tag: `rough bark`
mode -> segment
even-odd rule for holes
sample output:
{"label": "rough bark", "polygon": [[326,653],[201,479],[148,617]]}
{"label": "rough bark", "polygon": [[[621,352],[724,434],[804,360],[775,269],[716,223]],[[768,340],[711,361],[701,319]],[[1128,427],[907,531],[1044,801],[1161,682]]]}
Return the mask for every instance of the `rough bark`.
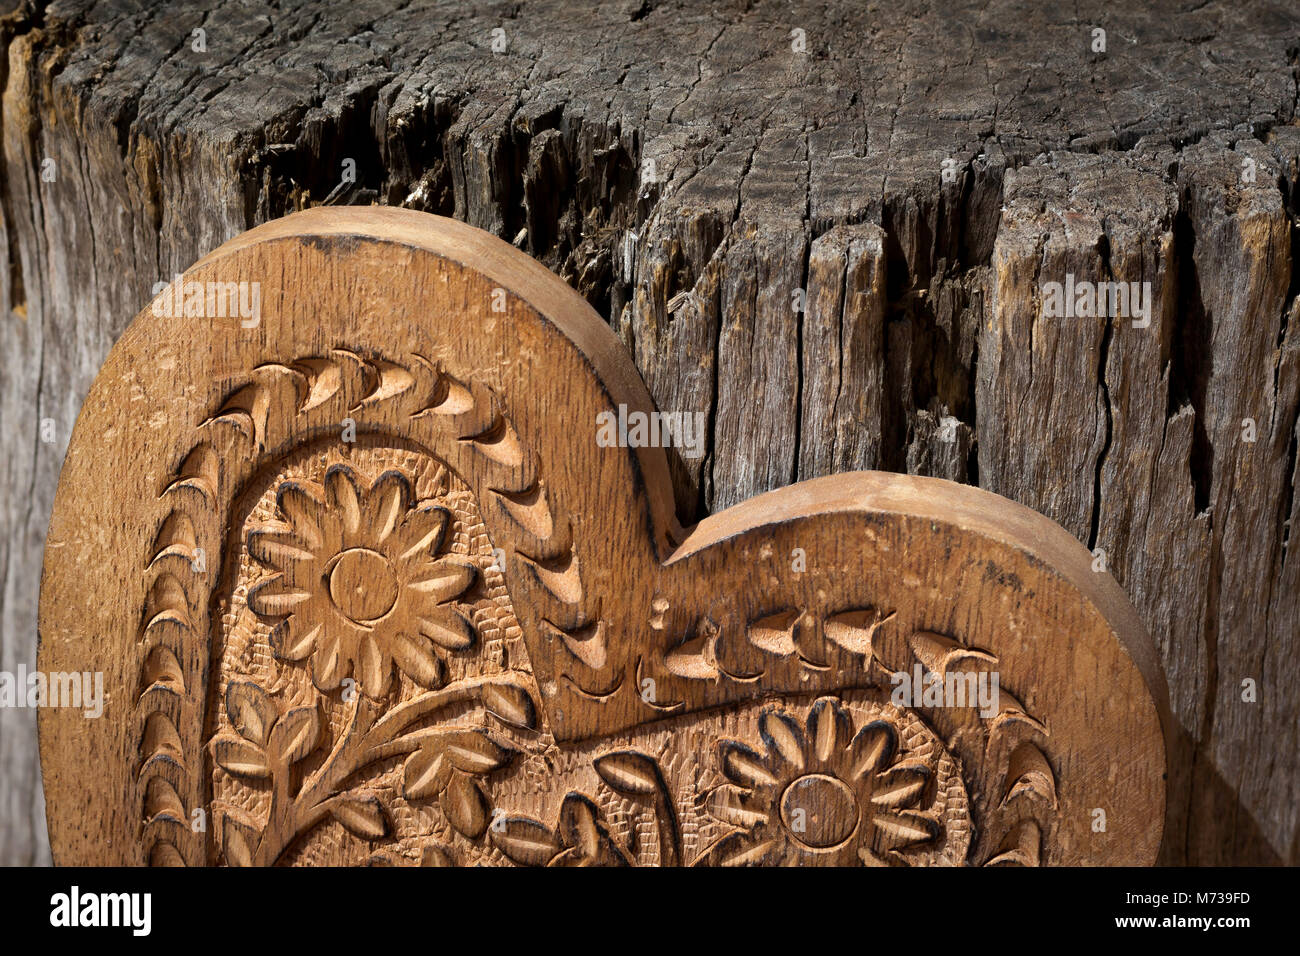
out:
{"label": "rough bark", "polygon": [[[138,2],[25,3],[0,21],[4,161],[0,229],[10,260],[0,272],[0,670],[34,665],[40,552],[63,450],[80,403],[110,345],[160,282],[240,230],[308,204],[382,202],[452,215],[512,240],[573,284],[623,336],[661,409],[708,413],[706,456],[674,461],[680,511],[686,520],[798,479],[851,468],[906,470],[977,483],[1041,511],[1099,550],[1162,647],[1179,726],[1171,757],[1166,862],[1300,862],[1296,788],[1300,773],[1300,555],[1287,544],[1296,515],[1300,332],[1292,249],[1300,190],[1300,127],[1295,126],[1300,14],[1288,1],[1041,5],[1012,0],[781,5],[545,2],[459,4],[357,0]],[[0,710],[0,863],[47,861],[31,711]],[[1043,317],[1042,285],[1065,278],[1151,282],[1152,323]],[[356,183],[340,181],[344,160],[356,161]],[[1106,30],[1106,52],[1093,52],[1094,27]]]}

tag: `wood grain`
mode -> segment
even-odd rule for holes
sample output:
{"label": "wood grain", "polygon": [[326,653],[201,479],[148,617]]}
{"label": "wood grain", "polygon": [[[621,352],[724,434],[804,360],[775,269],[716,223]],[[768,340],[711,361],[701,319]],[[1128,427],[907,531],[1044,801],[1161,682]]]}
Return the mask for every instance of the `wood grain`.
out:
{"label": "wood grain", "polygon": [[[601,447],[595,437],[602,412],[654,409],[620,342],[584,301],[536,261],[481,231],[424,213],[376,208],[309,211],[250,230],[185,271],[184,283],[258,283],[261,321],[141,312],[112,351],[79,416],[56,498],[42,586],[40,666],[46,671],[103,671],[109,702],[99,721],[64,708],[41,711],[42,757],[55,862],[107,863],[926,864],[1149,864],[1157,858],[1165,811],[1163,728],[1171,727],[1157,652],[1125,596],[1082,545],[1050,520],[995,495],[940,480],[864,471],[792,484],[683,528],[677,522],[663,447]],[[895,674],[914,675],[947,691],[901,699]]]}

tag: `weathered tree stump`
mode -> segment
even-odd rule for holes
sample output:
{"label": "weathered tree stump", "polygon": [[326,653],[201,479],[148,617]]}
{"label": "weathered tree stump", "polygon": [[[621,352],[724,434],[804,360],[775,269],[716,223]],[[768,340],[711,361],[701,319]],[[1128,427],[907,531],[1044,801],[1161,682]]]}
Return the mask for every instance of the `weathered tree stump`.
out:
{"label": "weathered tree stump", "polygon": [[[1162,860],[1187,863],[1300,862],[1295,792],[1300,771],[1300,556],[1287,549],[1296,511],[1300,338],[1292,248],[1300,187],[1300,132],[1296,120],[1300,12],[1283,3],[1115,4],[1064,10],[1020,2],[780,5],[608,3],[588,11],[563,2],[462,5],[311,0],[286,3],[26,2],[0,21],[4,145],[0,349],[0,510],[0,667],[35,666],[37,571],[59,468],[76,412],[111,343],[160,283],[249,226],[313,204],[392,204],[451,215],[511,240],[572,284],[623,337],[660,409],[707,414],[705,455],[672,457],[678,516],[684,522],[793,481],[855,468],[905,471],[979,484],[1048,515],[1084,542],[1129,594],[1161,649],[1179,729],[1169,744],[1169,818]],[[0,709],[0,862],[47,861],[32,711]],[[1149,282],[1147,319],[1047,315],[1050,283]]]}

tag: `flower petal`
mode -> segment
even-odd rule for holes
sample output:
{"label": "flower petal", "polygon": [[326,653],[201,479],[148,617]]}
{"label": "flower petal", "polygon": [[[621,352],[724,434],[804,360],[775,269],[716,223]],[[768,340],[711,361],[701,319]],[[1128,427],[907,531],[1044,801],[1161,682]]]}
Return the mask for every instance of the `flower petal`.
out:
{"label": "flower petal", "polygon": [[307,485],[293,481],[284,481],[279,486],[276,493],[278,507],[288,520],[297,534],[314,550],[320,549],[323,543],[322,522],[325,507],[323,502]]}
{"label": "flower petal", "polygon": [[283,616],[289,614],[297,607],[311,598],[310,592],[292,586],[281,573],[264,580],[249,590],[247,598],[248,608],[260,616]]}
{"label": "flower petal", "polygon": [[338,516],[344,532],[349,535],[356,535],[360,532],[361,512],[361,497],[354,471],[346,465],[336,464],[327,471],[324,484],[327,504]]}
{"label": "flower petal", "polygon": [[456,609],[447,607],[435,607],[419,621],[419,632],[440,646],[449,650],[463,650],[473,645],[475,641],[475,631],[470,621]]}
{"label": "flower petal", "polygon": [[869,723],[861,728],[854,737],[849,747],[849,779],[857,780],[888,765],[894,754],[897,747],[897,732],[889,722],[877,720]]}
{"label": "flower petal", "polygon": [[340,686],[347,666],[350,662],[345,660],[338,637],[325,633],[323,640],[318,639],[317,646],[312,658],[313,682],[322,692],[336,689]]}
{"label": "flower petal", "polygon": [[399,524],[394,533],[390,553],[396,553],[399,560],[407,560],[424,555],[433,555],[441,544],[449,521],[449,512],[445,507],[429,505],[409,511]]}
{"label": "flower petal", "polygon": [[305,541],[287,526],[279,525],[270,525],[250,531],[247,537],[247,547],[251,556],[259,562],[278,571],[287,572],[293,578],[293,572],[303,564],[312,561],[315,557]]}
{"label": "flower petal", "polygon": [[940,829],[937,821],[930,817],[911,811],[893,812],[883,811],[875,814],[872,821],[874,826],[875,836],[872,842],[874,848],[881,852],[897,849],[903,849],[932,841],[939,836]]}
{"label": "flower petal", "polygon": [[808,733],[816,758],[824,764],[829,762],[848,747],[852,736],[852,723],[848,714],[838,700],[828,697],[824,697],[815,702],[809,714],[807,722]]}
{"label": "flower petal", "polygon": [[363,519],[368,533],[375,536],[375,540],[382,543],[390,536],[405,513],[411,508],[412,490],[408,479],[400,471],[388,470],[378,477],[365,496]]}
{"label": "flower petal", "polygon": [[875,781],[871,800],[872,804],[879,807],[895,809],[913,806],[918,803],[925,788],[931,777],[930,769],[924,764],[914,763],[897,765],[878,775]]}
{"label": "flower petal", "polygon": [[297,662],[303,660],[312,652],[322,628],[321,622],[299,615],[292,615],[277,624],[270,632],[269,640],[274,654],[278,659]]}
{"label": "flower petal", "polygon": [[441,604],[459,597],[465,593],[473,583],[478,572],[477,566],[465,558],[445,558],[425,566],[410,582],[407,586],[436,603]]}
{"label": "flower petal", "polygon": [[777,780],[767,766],[767,761],[751,748],[735,740],[724,740],[719,743],[720,762],[722,771],[733,783],[745,788],[766,787],[776,786]]}
{"label": "flower petal", "polygon": [[752,866],[763,865],[771,857],[776,846],[776,840],[767,837],[766,829],[762,828],[751,833],[741,831],[727,836],[715,843],[699,857],[694,865],[705,866]]}
{"label": "flower petal", "polygon": [[774,710],[764,710],[759,719],[759,731],[769,753],[774,758],[797,770],[803,770],[805,763],[804,754],[806,745],[802,731],[797,721],[785,712]]}
{"label": "flower petal", "polygon": [[387,694],[391,683],[392,673],[392,659],[380,646],[374,634],[367,634],[360,639],[360,653],[355,663],[358,678],[362,690],[369,698],[380,698]]}
{"label": "flower petal", "polygon": [[717,820],[748,830],[762,823],[769,818],[760,801],[756,799],[753,794],[732,784],[724,784],[715,788],[708,796],[706,806],[708,813]]}
{"label": "flower petal", "polygon": [[426,637],[398,632],[391,639],[391,650],[393,658],[403,673],[422,686],[428,688],[434,688],[441,685],[443,678],[443,665],[436,655],[430,641]]}

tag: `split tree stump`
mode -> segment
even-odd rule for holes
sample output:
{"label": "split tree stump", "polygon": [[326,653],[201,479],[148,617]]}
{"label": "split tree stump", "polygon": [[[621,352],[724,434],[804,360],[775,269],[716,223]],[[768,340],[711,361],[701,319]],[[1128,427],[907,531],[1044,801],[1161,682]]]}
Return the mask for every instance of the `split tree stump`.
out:
{"label": "split tree stump", "polygon": [[[705,456],[670,460],[682,522],[799,479],[865,467],[978,483],[1044,513],[1100,553],[1160,646],[1178,726],[1171,748],[1165,862],[1300,862],[1295,790],[1300,769],[1300,557],[1287,547],[1296,512],[1300,339],[1292,251],[1300,174],[1300,131],[1295,124],[1300,16],[1288,3],[1157,3],[1056,9],[1028,3],[725,5],[610,3],[582,12],[566,2],[476,5],[357,2],[26,3],[0,21],[5,175],[0,197],[9,268],[0,272],[0,419],[3,429],[0,661],[6,671],[35,661],[37,572],[58,470],[76,412],[109,347],[155,286],[247,227],[308,205],[385,203],[452,215],[513,242],[569,281],[623,337],[661,410],[707,413]],[[46,860],[32,711],[0,710],[0,861]],[[1150,327],[1095,317],[1045,318],[1042,286],[1073,280],[1150,282]]]}

